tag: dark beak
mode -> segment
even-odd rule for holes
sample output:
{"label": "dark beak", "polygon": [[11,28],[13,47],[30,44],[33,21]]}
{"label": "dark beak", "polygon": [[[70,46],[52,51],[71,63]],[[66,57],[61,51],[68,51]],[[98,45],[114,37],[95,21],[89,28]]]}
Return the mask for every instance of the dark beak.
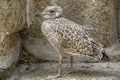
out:
{"label": "dark beak", "polygon": [[39,17],[42,16],[42,13],[39,12],[35,14],[35,17]]}

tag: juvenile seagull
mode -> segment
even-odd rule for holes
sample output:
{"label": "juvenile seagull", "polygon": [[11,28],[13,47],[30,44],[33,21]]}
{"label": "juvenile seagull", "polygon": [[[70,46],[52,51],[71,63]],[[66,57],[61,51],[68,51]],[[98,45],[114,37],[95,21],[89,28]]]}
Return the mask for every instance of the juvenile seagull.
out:
{"label": "juvenile seagull", "polygon": [[109,59],[109,58],[106,54],[101,44],[97,43],[93,38],[90,38],[88,34],[82,27],[86,26],[84,25],[80,25],[74,22],[62,17],[63,9],[61,7],[57,6],[50,6],[48,7],[47,8],[43,10],[43,12],[36,14],[37,17],[41,16],[45,18],[46,19],[42,22],[41,29],[41,30],[44,35],[52,45],[57,51],[58,52],[60,56],[59,61],[59,65],[58,74],[53,78],[58,77],[62,76],[61,75],[61,65],[63,60],[63,56],[69,56],[71,60],[71,70],[73,66],[72,63],[73,65],[73,56],[79,56],[84,55],[92,57],[98,60],[104,60],[108,61]]}

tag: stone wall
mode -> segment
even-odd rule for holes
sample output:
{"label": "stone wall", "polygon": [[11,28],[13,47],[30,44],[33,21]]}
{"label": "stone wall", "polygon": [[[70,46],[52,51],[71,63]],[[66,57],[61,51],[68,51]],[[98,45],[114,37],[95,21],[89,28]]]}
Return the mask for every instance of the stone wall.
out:
{"label": "stone wall", "polygon": [[119,3],[120,5],[120,0],[118,0],[118,32],[119,42],[120,40],[120,6]]}
{"label": "stone wall", "polygon": [[18,32],[25,27],[23,26],[25,23],[25,8],[26,2],[22,0],[16,1],[18,0],[1,0],[0,3],[0,68],[1,68],[5,69],[9,67],[15,62],[16,62],[19,56],[20,49],[19,51],[20,45],[20,37]]}

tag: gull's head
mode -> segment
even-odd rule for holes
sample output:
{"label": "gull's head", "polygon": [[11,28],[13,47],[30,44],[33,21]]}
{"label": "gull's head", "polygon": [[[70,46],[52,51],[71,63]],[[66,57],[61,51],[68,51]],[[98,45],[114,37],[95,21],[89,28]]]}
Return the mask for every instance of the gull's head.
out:
{"label": "gull's head", "polygon": [[61,17],[62,13],[63,13],[63,9],[61,7],[57,6],[49,6],[42,11],[44,12],[40,12],[35,15],[37,17],[41,16],[45,18],[46,19],[51,19],[54,18],[52,19],[57,18]]}

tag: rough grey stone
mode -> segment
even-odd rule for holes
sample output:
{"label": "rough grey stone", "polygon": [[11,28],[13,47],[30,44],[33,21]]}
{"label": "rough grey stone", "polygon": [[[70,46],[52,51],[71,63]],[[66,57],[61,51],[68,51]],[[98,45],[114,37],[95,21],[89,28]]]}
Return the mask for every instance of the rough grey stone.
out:
{"label": "rough grey stone", "polygon": [[[78,63],[76,64],[75,62],[73,72],[69,74],[65,74],[61,77],[60,78],[50,79],[53,80],[119,80],[120,78],[120,70],[119,72],[120,68],[120,63],[118,62],[116,63]],[[46,80],[48,76],[55,75],[56,75],[57,69],[58,69],[58,65],[55,63],[42,63],[40,64],[31,64],[31,68],[27,71],[20,72],[20,69],[15,70],[7,80],[15,80],[13,79],[22,80]],[[69,70],[69,67],[67,67],[71,64],[66,63],[62,65],[63,70],[63,74],[64,73]]]}
{"label": "rough grey stone", "polygon": [[118,37],[120,42],[120,0],[118,0],[118,7],[117,5],[118,9],[118,16],[117,14],[118,20],[118,29],[117,27],[118,31]]}
{"label": "rough grey stone", "polygon": [[18,0],[0,0],[0,68],[4,68],[5,69],[9,67],[17,60],[19,55],[20,41],[19,33],[18,32],[22,29],[25,27],[23,26],[25,23],[25,9],[26,11],[25,7],[26,3],[25,5],[25,0],[24,1],[22,0],[16,1]]}

